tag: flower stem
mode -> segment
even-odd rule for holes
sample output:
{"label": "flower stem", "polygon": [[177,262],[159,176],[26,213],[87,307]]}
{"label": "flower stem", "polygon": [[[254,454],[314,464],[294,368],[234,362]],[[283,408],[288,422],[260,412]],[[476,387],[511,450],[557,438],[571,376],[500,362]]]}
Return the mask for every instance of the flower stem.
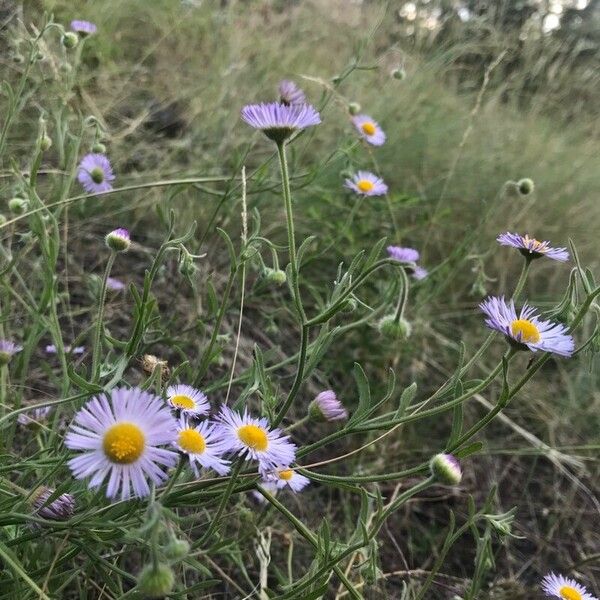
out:
{"label": "flower stem", "polygon": [[97,321],[93,346],[92,351],[92,381],[95,382],[99,379],[100,356],[102,348],[102,343],[104,324],[104,315],[107,284],[107,280],[109,276],[117,254],[112,250],[107,262],[102,281],[100,290]]}

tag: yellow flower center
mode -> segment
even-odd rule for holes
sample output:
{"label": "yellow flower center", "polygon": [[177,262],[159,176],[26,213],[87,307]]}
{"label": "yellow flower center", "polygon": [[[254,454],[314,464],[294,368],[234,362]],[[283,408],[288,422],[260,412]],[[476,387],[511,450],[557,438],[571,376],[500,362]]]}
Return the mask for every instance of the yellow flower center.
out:
{"label": "yellow flower center", "polygon": [[204,452],[206,448],[206,442],[204,436],[195,429],[189,428],[180,431],[178,435],[178,443],[181,448],[187,452],[196,454],[200,454]]}
{"label": "yellow flower center", "polygon": [[195,408],[196,404],[193,399],[188,396],[184,395],[175,395],[170,399],[172,405],[178,408],[191,409]]}
{"label": "yellow flower center", "polygon": [[374,186],[373,182],[370,181],[365,179],[362,179],[357,182],[357,186],[361,192],[368,192],[372,190]]}
{"label": "yellow flower center", "polygon": [[539,330],[532,322],[526,319],[517,319],[511,323],[511,331],[513,336],[524,343],[537,343],[540,341],[541,337]]}
{"label": "yellow flower center", "polygon": [[137,425],[127,422],[121,422],[110,427],[105,433],[103,439],[103,449],[105,454],[110,461],[120,464],[130,464],[138,460],[145,448],[145,437],[142,431]]}
{"label": "yellow flower center", "polygon": [[374,123],[370,122],[364,122],[361,127],[363,132],[367,135],[371,136],[375,134],[376,130]]}
{"label": "yellow flower center", "polygon": [[238,436],[242,443],[255,450],[264,451],[268,448],[268,440],[266,432],[261,427],[254,425],[244,425],[238,428]]}
{"label": "yellow flower center", "polygon": [[531,238],[526,234],[523,239],[523,241],[529,250],[535,252],[542,253],[547,252],[547,248],[545,246],[543,242],[541,242],[534,238]]}
{"label": "yellow flower center", "polygon": [[582,600],[583,597],[582,594],[572,587],[570,586],[564,586],[560,588],[559,593],[564,600]]}
{"label": "yellow flower center", "polygon": [[292,469],[287,469],[283,470],[280,470],[278,474],[280,479],[287,481],[291,480],[294,474]]}

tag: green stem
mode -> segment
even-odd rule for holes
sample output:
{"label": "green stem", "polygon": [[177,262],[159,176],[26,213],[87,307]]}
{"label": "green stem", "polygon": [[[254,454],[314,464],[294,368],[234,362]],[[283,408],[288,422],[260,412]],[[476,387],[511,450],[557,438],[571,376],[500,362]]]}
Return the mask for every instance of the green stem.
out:
{"label": "green stem", "polygon": [[528,257],[525,257],[524,264],[519,278],[514,291],[512,298],[513,301],[517,301],[522,291],[528,276],[529,271],[532,259]]}
{"label": "green stem", "polygon": [[99,380],[100,357],[102,349],[102,341],[104,329],[104,314],[106,297],[107,281],[116,257],[116,252],[112,251],[107,262],[103,277],[101,284],[99,299],[97,320],[94,341],[92,351],[92,368],[91,375],[93,383]]}
{"label": "green stem", "polygon": [[310,415],[307,415],[285,428],[285,432],[290,432],[306,424],[310,419]]}
{"label": "green stem", "polygon": [[409,290],[409,281],[405,269],[400,269],[401,289],[400,288],[398,303],[395,316],[394,321],[397,325],[403,317],[408,298]]}

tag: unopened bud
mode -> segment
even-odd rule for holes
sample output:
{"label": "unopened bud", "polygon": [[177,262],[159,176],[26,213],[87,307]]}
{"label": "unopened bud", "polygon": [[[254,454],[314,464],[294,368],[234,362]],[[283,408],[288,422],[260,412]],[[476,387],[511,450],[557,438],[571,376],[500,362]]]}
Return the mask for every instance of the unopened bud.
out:
{"label": "unopened bud", "polygon": [[359,103],[355,102],[351,102],[348,106],[348,110],[350,114],[350,115],[354,116],[360,113],[361,109],[361,105]]}
{"label": "unopened bud", "polygon": [[112,231],[107,234],[105,240],[107,246],[112,250],[116,252],[126,252],[129,248],[131,244],[130,235],[128,230],[123,228],[119,228]]}
{"label": "unopened bud", "polygon": [[393,70],[391,74],[393,78],[394,78],[398,80],[402,80],[406,78],[406,73],[404,69],[400,67],[398,67]]}
{"label": "unopened bud", "polygon": [[190,544],[186,540],[180,539],[173,539],[164,549],[164,553],[166,558],[173,561],[178,561],[188,556],[190,549]]}
{"label": "unopened bud", "polygon": [[264,276],[266,280],[277,285],[283,285],[287,280],[287,276],[284,270],[278,269],[266,268],[264,271]]}
{"label": "unopened bud", "polygon": [[11,213],[16,215],[20,215],[24,214],[27,210],[28,204],[27,200],[19,197],[13,197],[8,202],[8,206]]}
{"label": "unopened bud", "polygon": [[445,485],[455,486],[459,484],[462,478],[462,473],[459,462],[453,455],[441,453],[434,456],[430,462],[430,470],[433,477],[439,482]]}
{"label": "unopened bud", "polygon": [[104,144],[100,142],[95,142],[91,149],[93,153],[105,154],[107,149],[105,145],[106,144]]}
{"label": "unopened bud", "polygon": [[379,323],[378,328],[381,334],[386,337],[392,339],[408,339],[412,332],[412,325],[406,319],[402,318],[397,322],[395,315],[387,315],[382,318]]}
{"label": "unopened bud", "polygon": [[158,564],[157,566],[149,565],[143,569],[138,578],[137,587],[140,593],[149,598],[161,598],[169,594],[173,590],[175,578],[171,567],[165,564]]}
{"label": "unopened bud", "polygon": [[78,44],[79,38],[77,34],[73,32],[66,32],[62,37],[61,41],[64,47],[68,49],[72,49]]}
{"label": "unopened bud", "polygon": [[525,178],[520,180],[517,184],[520,195],[527,195],[531,194],[534,190],[534,183],[532,179],[528,178]]}
{"label": "unopened bud", "polygon": [[44,134],[40,139],[40,148],[42,152],[44,152],[48,150],[52,145],[52,140],[48,135]]}

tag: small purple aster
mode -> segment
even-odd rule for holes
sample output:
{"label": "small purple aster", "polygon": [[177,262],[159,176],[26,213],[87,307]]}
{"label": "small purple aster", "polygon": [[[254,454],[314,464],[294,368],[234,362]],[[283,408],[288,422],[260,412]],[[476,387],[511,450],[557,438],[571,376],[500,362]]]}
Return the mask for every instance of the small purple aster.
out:
{"label": "small purple aster", "polygon": [[74,514],[75,506],[75,502],[74,498],[71,494],[65,493],[58,496],[49,502],[49,500],[55,493],[56,490],[43,486],[34,492],[31,500],[33,512],[41,517],[45,519],[59,521],[67,520]]}
{"label": "small purple aster", "polygon": [[49,406],[36,408],[31,410],[26,413],[20,413],[17,418],[18,423],[23,426],[37,426],[41,424],[46,422],[51,411],[52,407]]}
{"label": "small purple aster", "polygon": [[542,579],[542,588],[547,597],[553,598],[557,598],[561,600],[599,600],[588,592],[586,588],[575,580],[562,575],[550,572]]}
{"label": "small purple aster", "polygon": [[429,275],[428,270],[422,267],[417,265],[412,271],[410,274],[411,274],[414,279],[419,281],[424,279]]}
{"label": "small purple aster", "polygon": [[352,121],[357,130],[364,139],[370,144],[375,146],[379,146],[383,145],[386,139],[386,135],[385,134],[377,122],[369,116],[365,114],[361,114],[352,118]]}
{"label": "small purple aster", "polygon": [[[66,345],[64,348],[65,353],[70,353],[74,355],[82,355],[85,351],[85,346],[71,347],[70,345]],[[57,354],[57,349],[55,345],[51,344],[45,346],[45,352],[48,354]]]}
{"label": "small purple aster", "polygon": [[366,196],[375,196],[387,194],[388,187],[381,178],[368,171],[359,171],[349,179],[345,179],[345,187],[352,190],[358,194]]}
{"label": "small purple aster", "polygon": [[79,164],[77,177],[79,182],[87,193],[99,193],[109,191],[112,189],[111,183],[115,178],[112,167],[108,159],[105,155],[97,153],[92,153],[86,155]]}
{"label": "small purple aster", "polygon": [[130,247],[131,243],[130,234],[128,230],[124,228],[118,228],[106,234],[105,241],[106,245],[112,250],[116,252],[126,252]]}
{"label": "small purple aster", "polygon": [[8,340],[0,339],[0,365],[5,365],[9,363],[13,355],[23,350],[23,347]]}
{"label": "small purple aster", "polygon": [[387,251],[390,257],[391,258],[400,262],[405,263],[415,263],[419,260],[420,256],[419,252],[413,248],[396,246],[388,246]]}
{"label": "small purple aster", "polygon": [[262,104],[246,105],[241,112],[242,119],[252,127],[262,130],[265,135],[277,143],[282,143],[295,132],[320,123],[320,116],[313,106],[307,104],[297,105],[287,105],[280,103],[260,103]]}
{"label": "small purple aster", "polygon": [[82,20],[73,20],[70,24],[71,30],[83,35],[84,36],[95,34],[97,31],[97,26],[93,23],[88,21]]}
{"label": "small purple aster", "polygon": [[281,103],[285,105],[301,105],[306,104],[306,98],[304,93],[293,81],[287,80],[283,80],[279,83],[278,90]]}
{"label": "small purple aster", "polygon": [[518,316],[512,299],[508,305],[503,297],[490,297],[480,304],[481,309],[487,317],[485,321],[487,326],[502,333],[511,344],[519,349],[525,350],[551,352],[566,357],[570,357],[574,350],[574,338],[567,333],[567,329],[564,325],[540,319],[535,313],[535,309],[525,304]]}
{"label": "small purple aster", "polygon": [[507,232],[498,236],[497,241],[502,245],[507,246],[511,246],[519,250],[526,258],[533,259],[545,256],[556,261],[565,262],[569,260],[569,254],[566,248],[553,248],[548,241],[538,241],[537,239],[529,237],[528,234],[523,235]]}
{"label": "small purple aster", "polygon": [[295,494],[301,491],[311,482],[308,478],[296,472],[296,470],[288,466],[279,465],[273,468],[261,469],[260,470],[263,479],[261,483],[263,486],[267,483],[275,483],[277,489],[282,489],[288,486]]}
{"label": "small purple aster", "polygon": [[309,414],[313,419],[329,421],[344,421],[348,419],[348,412],[336,395],[333,390],[325,390],[316,396],[309,406]]}
{"label": "small purple aster", "polygon": [[107,290],[108,289],[112,291],[121,291],[125,289],[126,288],[126,284],[118,279],[112,277],[108,277],[106,282],[107,286]]}

